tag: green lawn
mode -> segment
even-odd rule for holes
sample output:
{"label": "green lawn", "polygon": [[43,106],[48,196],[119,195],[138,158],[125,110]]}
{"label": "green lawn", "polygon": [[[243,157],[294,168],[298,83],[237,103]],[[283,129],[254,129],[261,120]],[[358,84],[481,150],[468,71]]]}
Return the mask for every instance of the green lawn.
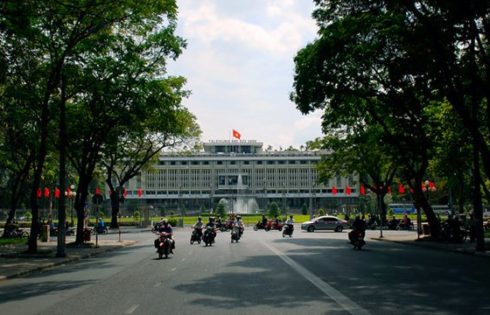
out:
{"label": "green lawn", "polygon": [[2,246],[12,244],[23,244],[27,243],[27,238],[6,238],[0,237],[0,246]]}

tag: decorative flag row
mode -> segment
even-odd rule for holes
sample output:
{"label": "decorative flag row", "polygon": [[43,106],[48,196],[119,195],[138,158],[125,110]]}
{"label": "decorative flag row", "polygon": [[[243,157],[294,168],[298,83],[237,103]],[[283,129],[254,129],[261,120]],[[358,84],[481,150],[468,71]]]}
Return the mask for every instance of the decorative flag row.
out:
{"label": "decorative flag row", "polygon": [[[50,189],[47,187],[42,188],[44,189],[38,188],[36,194],[38,199],[42,198],[42,197],[46,198],[50,198],[51,193]],[[53,192],[53,196],[57,199],[61,198],[60,197],[61,192],[59,188],[55,187]],[[142,188],[137,188],[137,193],[138,197],[142,197],[143,193],[143,192]],[[100,188],[96,187],[95,191],[95,195],[101,195],[102,193]],[[69,186],[66,190],[66,196],[70,196],[72,192]],[[123,188],[123,196],[126,197],[128,193],[126,188]]]}
{"label": "decorative flag row", "polygon": [[[429,191],[435,191],[436,189],[435,183],[431,181],[429,181],[427,186],[424,182],[421,187],[423,191],[431,190]],[[398,193],[401,194],[405,194],[405,187],[402,183],[398,183]],[[360,194],[364,196],[366,193],[364,185],[360,184]],[[346,188],[346,192],[349,196],[350,194],[350,188],[348,185]],[[388,186],[387,190],[388,194],[391,194],[392,190],[391,191],[391,186]],[[336,188],[334,193],[333,188],[331,192],[335,194],[336,192]],[[410,192],[414,193],[413,192],[413,189],[410,188]]]}

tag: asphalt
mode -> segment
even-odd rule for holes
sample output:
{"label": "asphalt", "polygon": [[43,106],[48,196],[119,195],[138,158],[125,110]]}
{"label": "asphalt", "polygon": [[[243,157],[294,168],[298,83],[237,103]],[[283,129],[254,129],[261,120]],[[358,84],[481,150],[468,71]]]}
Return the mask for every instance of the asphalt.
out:
{"label": "asphalt", "polygon": [[[95,256],[110,251],[116,250],[137,243],[136,239],[132,241],[130,236],[126,235],[119,241],[118,236],[111,239],[104,239],[98,240],[96,248],[94,237],[79,248],[69,243],[74,241],[74,237],[67,237],[66,257],[56,257],[56,238],[51,238],[49,242],[38,242],[38,254],[30,254],[26,253],[26,244],[0,246],[0,281],[6,280],[27,275],[33,272],[71,263],[75,263],[82,259]],[[409,246],[418,246],[438,250],[485,257],[490,257],[490,248],[487,247],[490,243],[490,239],[486,239],[487,251],[483,252],[475,252],[475,243],[466,242],[460,243],[445,243],[433,241],[426,237],[418,237],[414,232],[413,234],[393,235],[386,235],[383,237],[371,237],[372,240],[398,243]],[[126,233],[147,231],[147,229],[127,229],[120,232],[126,234]]]}

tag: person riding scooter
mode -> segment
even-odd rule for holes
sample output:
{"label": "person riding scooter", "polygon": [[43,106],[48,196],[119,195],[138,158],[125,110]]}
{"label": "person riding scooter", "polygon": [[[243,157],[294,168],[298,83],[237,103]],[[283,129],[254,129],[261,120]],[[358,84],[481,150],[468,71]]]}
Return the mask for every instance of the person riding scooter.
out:
{"label": "person riding scooter", "polygon": [[160,233],[164,232],[168,234],[172,242],[172,245],[170,250],[173,255],[175,248],[175,241],[173,237],[173,230],[171,225],[169,224],[168,220],[164,219],[162,222],[162,226],[161,224],[158,231]]}
{"label": "person riding scooter", "polygon": [[355,249],[356,247],[360,249],[365,243],[364,239],[365,235],[366,225],[365,220],[359,217],[361,216],[356,216],[356,217],[352,225],[352,230],[348,235],[349,240],[354,246]]}
{"label": "person riding scooter", "polygon": [[198,216],[197,221],[193,226],[193,227],[197,234],[200,239],[202,236],[202,231],[204,224],[202,221],[201,217],[199,217]]}
{"label": "person riding scooter", "polygon": [[285,228],[283,232],[283,236],[285,235],[292,236],[294,229],[294,220],[292,215],[291,214],[289,218],[285,223]]}
{"label": "person riding scooter", "polygon": [[235,221],[233,223],[233,227],[235,227],[239,229],[239,237],[243,236],[244,226],[240,216],[237,216]]}

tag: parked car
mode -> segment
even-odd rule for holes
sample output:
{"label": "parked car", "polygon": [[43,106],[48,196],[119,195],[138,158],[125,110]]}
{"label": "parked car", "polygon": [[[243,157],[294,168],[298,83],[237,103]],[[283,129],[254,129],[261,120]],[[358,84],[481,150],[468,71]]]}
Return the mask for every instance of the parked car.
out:
{"label": "parked car", "polygon": [[305,222],[301,224],[301,229],[309,232],[313,232],[316,230],[332,230],[336,232],[341,232],[345,229],[350,228],[348,221],[338,218],[334,216],[326,215],[327,216],[322,216],[314,219],[310,221]]}

